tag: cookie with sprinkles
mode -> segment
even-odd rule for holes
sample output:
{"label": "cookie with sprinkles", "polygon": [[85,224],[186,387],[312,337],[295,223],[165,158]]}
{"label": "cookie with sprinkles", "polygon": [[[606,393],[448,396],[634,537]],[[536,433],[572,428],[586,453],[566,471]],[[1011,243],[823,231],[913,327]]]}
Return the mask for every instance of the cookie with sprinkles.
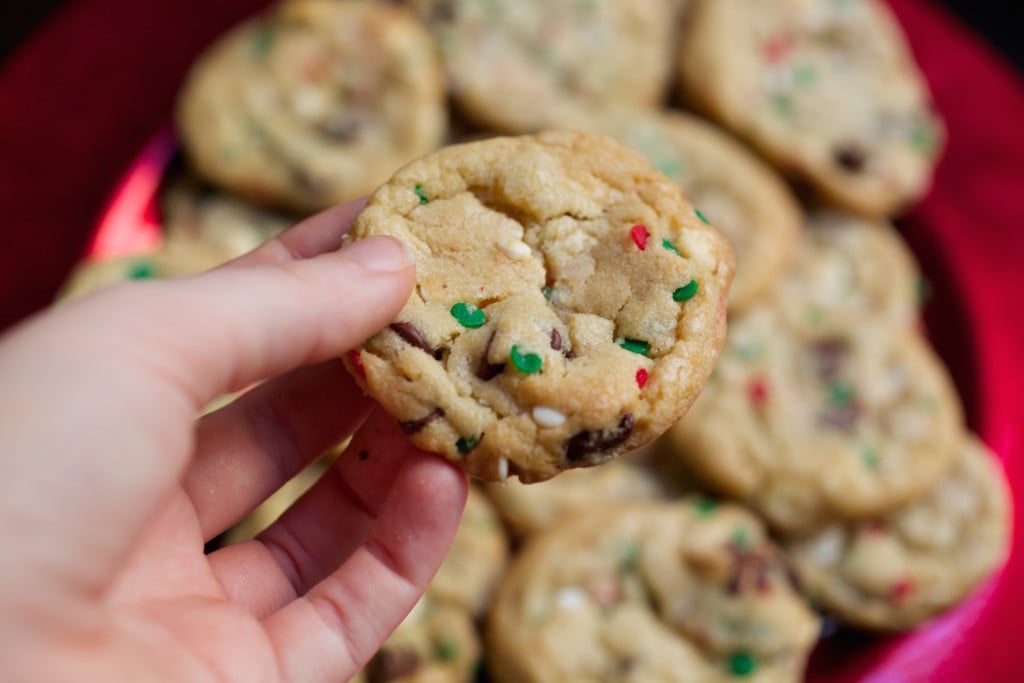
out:
{"label": "cookie with sprinkles", "polygon": [[711,486],[751,506],[781,532],[804,533],[842,519],[866,517],[886,513],[933,487],[954,465],[963,412],[948,373],[927,343],[914,333],[866,318],[843,330],[835,329],[812,335],[789,329],[775,308],[759,308],[730,320],[730,332],[717,369],[688,415],[667,436],[677,456]]}
{"label": "cookie with sprinkles", "polygon": [[657,106],[669,86],[676,18],[682,0],[635,0],[631,2],[612,2],[605,0],[518,0],[513,3],[496,0],[407,0],[431,28],[440,45],[454,101],[465,116],[479,125],[505,133],[527,133],[546,128],[563,127],[585,113],[624,107],[637,109]]}
{"label": "cookie with sprinkles", "polygon": [[922,277],[913,255],[899,234],[887,221],[866,219],[847,213],[830,210],[815,210],[810,213],[798,255],[771,294],[772,305],[777,307],[789,325],[812,334],[820,334],[829,329],[843,329],[865,318],[881,320],[903,329],[914,327],[919,322],[920,288]]}
{"label": "cookie with sprinkles", "polygon": [[485,631],[488,668],[495,683],[561,683],[565,681],[644,681],[693,682],[745,680],[754,681],[799,681],[820,627],[816,617],[794,589],[779,552],[767,537],[759,519],[730,503],[709,507],[703,499],[684,499],[674,503],[632,503],[567,517],[559,524],[531,539],[502,582]]}
{"label": "cookie with sprinkles", "polygon": [[786,184],[775,171],[725,131],[695,117],[677,112],[654,113],[650,112],[613,117],[597,126],[606,133],[642,153],[657,167],[682,186],[688,198],[711,223],[724,234],[735,250],[737,266],[729,301],[730,311],[738,311],[756,301],[779,277],[796,252],[803,218],[798,204]]}
{"label": "cookie with sprinkles", "polygon": [[468,683],[473,680],[479,664],[481,649],[480,639],[469,613],[457,607],[436,602],[428,595],[419,601],[412,611],[363,669],[349,683]]}
{"label": "cookie with sprinkles", "polygon": [[688,18],[688,27],[679,58],[683,88],[694,104],[754,144],[781,169],[809,183],[831,201],[862,214],[883,215],[896,213],[925,193],[944,142],[944,128],[931,106],[930,96],[896,19],[882,0],[718,0],[696,4]]}
{"label": "cookie with sprinkles", "polygon": [[482,480],[501,481],[514,474],[526,483],[548,479],[564,470],[596,465],[653,441],[685,413],[712,370],[725,334],[725,304],[734,265],[729,243],[697,216],[680,188],[637,153],[605,137],[582,133],[555,132],[517,138],[501,138],[451,147],[406,166],[374,194],[349,233],[354,239],[387,234],[408,242],[417,260],[417,286],[396,320],[346,359],[351,371],[368,393],[396,418],[418,447],[442,454]]}
{"label": "cookie with sprinkles", "polygon": [[268,15],[249,21],[223,37],[196,63],[181,94],[176,120],[188,158],[203,176],[226,189],[261,204],[310,213],[369,193],[404,163],[436,149],[444,139],[447,115],[441,63],[431,36],[411,12],[405,8],[362,0],[294,0],[277,5]]}
{"label": "cookie with sprinkles", "polygon": [[957,604],[1005,560],[1009,544],[1010,506],[1006,478],[994,455],[974,436],[960,439],[955,469],[927,494],[885,516],[860,522],[833,525],[811,536],[784,543],[806,591],[819,606],[841,620],[860,627],[881,630],[907,630]]}

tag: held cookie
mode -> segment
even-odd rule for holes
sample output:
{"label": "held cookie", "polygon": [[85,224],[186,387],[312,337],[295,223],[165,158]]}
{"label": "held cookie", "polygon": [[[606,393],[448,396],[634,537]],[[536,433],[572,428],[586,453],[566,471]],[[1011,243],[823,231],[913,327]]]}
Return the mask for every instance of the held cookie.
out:
{"label": "held cookie", "polygon": [[563,470],[599,464],[654,440],[685,412],[710,374],[725,334],[725,304],[734,263],[727,242],[699,218],[680,189],[638,154],[605,137],[580,133],[546,133],[518,138],[502,138],[452,147],[405,167],[375,193],[350,232],[355,239],[388,234],[409,243],[417,259],[417,286],[394,322],[346,360],[366,391],[397,419],[418,447],[442,454],[482,480],[501,481],[514,474],[527,483],[548,479]]}
{"label": "held cookie", "polygon": [[932,110],[929,95],[898,24],[885,3],[878,0],[823,1],[819,0],[714,0],[699,3],[689,15],[687,34],[681,44],[680,63],[684,89],[696,104],[759,147],[764,154],[789,173],[808,181],[834,202],[860,213],[879,215],[894,213],[924,194],[944,141],[942,124]]}
{"label": "held cookie", "polygon": [[411,13],[403,8],[365,1],[295,0],[278,5],[270,14],[245,23],[223,38],[197,62],[182,93],[177,117],[181,136],[190,159],[204,176],[235,193],[258,202],[310,213],[367,194],[403,164],[436,148],[443,140],[446,116],[442,68],[431,37]]}
{"label": "held cookie", "polygon": [[823,609],[854,625],[879,630],[907,630],[956,604],[1005,560],[1009,541],[1009,495],[1003,473],[993,454],[973,436],[961,440],[957,467],[925,496],[880,519],[831,526],[810,537],[789,541],[785,546],[807,592]]}
{"label": "held cookie", "polygon": [[772,292],[772,302],[786,319],[787,324],[810,334],[820,334],[829,329],[844,329],[867,317],[883,321],[902,329],[914,328],[919,319],[919,292],[921,277],[914,257],[898,233],[888,222],[867,220],[848,213],[818,209],[808,216],[806,230],[796,259]]}
{"label": "held cookie", "polygon": [[709,484],[753,507],[779,530],[801,534],[839,519],[883,514],[931,488],[953,465],[962,421],[961,408],[948,374],[935,354],[918,335],[865,319],[845,330],[818,335],[801,334],[783,325],[773,309],[758,309],[730,322],[730,332],[717,369],[688,415],[668,433],[677,455]]}
{"label": "held cookie", "polygon": [[623,681],[705,682],[710,681],[799,681],[819,629],[817,619],[794,590],[780,557],[757,519],[737,506],[713,504],[701,498],[671,503],[634,503],[573,517],[532,539],[515,563],[500,588],[486,630],[488,668],[496,683],[545,683]]}
{"label": "held cookie", "polygon": [[480,125],[507,133],[528,133],[545,128],[562,127],[585,114],[617,108],[652,108],[662,99],[669,81],[678,0],[634,0],[630,2],[581,2],[577,0],[518,0],[514,3],[497,0],[409,0],[431,28],[440,44],[453,97],[465,116]]}
{"label": "held cookie", "polygon": [[694,117],[678,113],[638,113],[604,124],[605,132],[642,153],[659,169],[682,186],[688,198],[729,241],[735,251],[737,267],[729,298],[730,311],[737,311],[748,306],[776,281],[796,252],[803,219],[797,201],[778,174],[725,132]]}

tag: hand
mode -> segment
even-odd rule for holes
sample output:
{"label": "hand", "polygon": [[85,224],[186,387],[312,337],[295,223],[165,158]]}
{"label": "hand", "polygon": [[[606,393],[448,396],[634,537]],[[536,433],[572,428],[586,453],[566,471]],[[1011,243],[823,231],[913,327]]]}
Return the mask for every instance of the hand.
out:
{"label": "hand", "polygon": [[[373,238],[336,251],[359,205],[350,204],[315,217],[237,261],[187,280],[131,283],[60,306],[22,325],[0,343],[0,624],[0,681],[346,681],[367,660],[414,604],[440,564],[454,534],[466,495],[466,477],[442,459],[417,451],[357,388],[337,358],[387,324],[405,303],[414,281],[414,264],[403,245],[387,238]],[[203,555],[204,543],[228,528],[316,457],[354,432],[353,444],[326,475],[260,538]],[[195,422],[198,411],[214,397],[273,377],[228,406]]]}

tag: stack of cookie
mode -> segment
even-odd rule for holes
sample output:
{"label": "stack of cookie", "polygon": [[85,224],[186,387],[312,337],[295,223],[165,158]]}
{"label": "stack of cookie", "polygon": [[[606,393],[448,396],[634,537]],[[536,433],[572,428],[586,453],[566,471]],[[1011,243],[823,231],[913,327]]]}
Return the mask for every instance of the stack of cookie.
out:
{"label": "stack of cookie", "polygon": [[[480,658],[496,683],[655,681],[800,681],[820,626],[813,607],[857,628],[906,630],[953,606],[1002,563],[1008,546],[1008,495],[998,461],[968,430],[949,374],[920,333],[917,266],[890,219],[924,194],[945,136],[899,27],[880,0],[404,0],[288,0],[227,35],[198,62],[181,96],[177,122],[191,171],[168,185],[163,201],[167,250],[193,248],[229,259],[310,212],[377,190],[352,233],[399,235],[416,252],[419,281],[415,295],[393,324],[347,360],[351,371],[420,446],[442,454],[480,478],[510,537],[475,489],[455,549],[421,604],[361,675],[367,682],[472,681]],[[152,254],[109,268],[136,277],[181,272]],[[448,143],[538,132],[544,128],[576,130],[463,144],[396,170]],[[506,548],[516,550],[505,574]]]}

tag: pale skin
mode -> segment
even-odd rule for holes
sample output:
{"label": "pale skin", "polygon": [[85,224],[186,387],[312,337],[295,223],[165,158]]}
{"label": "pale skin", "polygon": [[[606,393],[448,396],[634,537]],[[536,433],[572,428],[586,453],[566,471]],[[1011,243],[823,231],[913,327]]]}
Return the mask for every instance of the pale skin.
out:
{"label": "pale skin", "polygon": [[[452,541],[467,493],[466,476],[440,458],[417,451],[357,387],[338,358],[391,321],[411,292],[416,270],[405,246],[388,238],[376,238],[337,250],[360,204],[348,204],[311,219],[235,262],[194,278],[128,284],[60,306],[21,325],[0,339],[0,567],[0,680],[252,682],[267,681],[347,681],[374,652],[422,594]],[[203,544],[231,526],[308,463],[352,433],[353,443],[321,481],[257,539],[204,555]],[[195,415],[220,394],[265,381],[238,401],[197,421]]]}

